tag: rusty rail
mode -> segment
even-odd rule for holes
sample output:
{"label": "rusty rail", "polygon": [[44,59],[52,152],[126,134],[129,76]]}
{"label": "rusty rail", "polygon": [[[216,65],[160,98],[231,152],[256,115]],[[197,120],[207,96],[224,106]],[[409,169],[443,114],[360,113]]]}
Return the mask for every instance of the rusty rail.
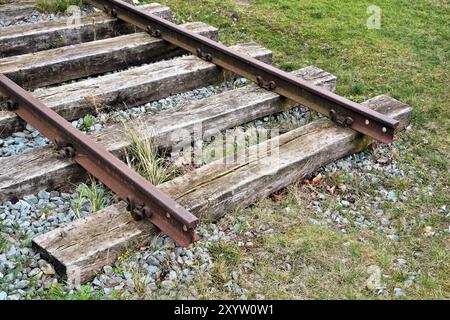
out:
{"label": "rusty rail", "polygon": [[188,51],[197,55],[201,58],[249,79],[255,82],[261,87],[275,92],[296,102],[309,107],[329,117],[333,121],[341,126],[348,127],[386,143],[392,142],[398,121],[388,117],[317,86],[312,85],[285,72],[255,59],[232,50],[219,43],[185,29],[134,6],[119,0],[84,0],[109,14],[132,24],[139,28],[144,30],[154,37],[159,37]]}
{"label": "rusty rail", "polygon": [[132,212],[134,219],[149,218],[151,222],[182,246],[186,246],[199,239],[195,231],[197,218],[130,168],[124,163],[70,124],[63,118],[4,75],[0,73],[0,92],[7,97],[7,109],[14,112],[55,143],[63,152],[65,156],[71,158],[106,185],[122,199],[128,202],[128,209]]}

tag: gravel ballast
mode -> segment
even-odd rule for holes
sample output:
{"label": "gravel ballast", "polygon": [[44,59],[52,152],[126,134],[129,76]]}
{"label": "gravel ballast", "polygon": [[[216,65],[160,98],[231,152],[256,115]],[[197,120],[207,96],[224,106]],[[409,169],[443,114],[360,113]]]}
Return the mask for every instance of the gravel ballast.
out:
{"label": "gravel ballast", "polygon": [[[254,232],[250,231],[245,234],[244,238],[236,233],[237,227],[232,225],[222,229],[213,223],[202,223],[198,230],[202,240],[187,248],[178,247],[170,238],[160,235],[152,239],[145,245],[123,255],[114,265],[105,267],[101,273],[87,285],[91,290],[107,297],[118,296],[124,298],[178,298],[193,299],[198,296],[192,284],[200,280],[207,282],[212,281],[211,272],[214,262],[209,249],[214,243],[231,242],[244,247],[253,245]],[[60,285],[67,294],[73,293],[77,290],[65,287],[63,282],[55,273],[52,267],[30,248],[30,238],[79,218],[73,207],[80,207],[80,217],[89,214],[90,208],[88,203],[77,206],[78,202],[76,194],[42,191],[37,194],[26,196],[14,203],[7,201],[0,205],[1,236],[6,240],[0,255],[0,298],[7,299],[42,298],[50,287]],[[379,196],[367,197],[365,208],[355,205],[352,197],[342,196],[337,210],[332,211],[322,208],[322,201],[326,201],[328,194],[318,194],[317,200],[310,205],[316,210],[315,216],[307,218],[311,224],[327,225],[344,233],[348,227],[355,227],[363,230],[370,229],[383,234],[392,241],[401,241],[397,230],[390,223],[389,215],[383,207],[385,201],[400,203],[408,200],[409,192],[399,193],[379,187]],[[392,177],[400,177],[415,173],[411,172],[406,173],[401,170],[391,152],[392,144],[353,155],[331,164],[319,171],[324,177],[338,171],[344,170],[348,176],[357,176],[377,185],[381,176]],[[239,274],[234,274],[223,288],[241,298],[246,298],[246,290],[238,285]],[[398,297],[404,296],[404,289],[412,285],[417,274],[410,271],[403,288],[397,288],[392,294]],[[448,236],[449,230],[437,230],[429,233],[431,237]],[[395,263],[401,268],[405,267],[406,261],[399,256]],[[450,212],[445,208],[441,208],[441,215],[450,217]],[[245,223],[246,217],[242,216],[238,219],[239,224]],[[379,294],[387,296],[392,293],[380,290]],[[352,215],[355,219],[348,220],[348,214]]]}

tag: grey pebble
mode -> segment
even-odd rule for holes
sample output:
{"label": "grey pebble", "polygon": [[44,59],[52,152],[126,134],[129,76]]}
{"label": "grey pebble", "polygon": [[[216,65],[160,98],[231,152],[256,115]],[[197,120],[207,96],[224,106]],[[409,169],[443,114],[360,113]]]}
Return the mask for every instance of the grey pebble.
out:
{"label": "grey pebble", "polygon": [[396,297],[400,297],[405,295],[405,293],[401,290],[403,289],[398,288],[394,288],[394,293]]}
{"label": "grey pebble", "polygon": [[394,202],[396,202],[398,199],[397,195],[394,191],[390,191],[389,193],[388,191],[387,197],[386,195],[387,200]]}
{"label": "grey pebble", "polygon": [[103,269],[104,273],[108,275],[112,274],[113,272],[113,268],[110,266],[105,266]]}
{"label": "grey pebble", "polygon": [[45,191],[40,191],[38,194],[39,199],[45,200],[50,198],[50,193]]}
{"label": "grey pebble", "polygon": [[174,287],[174,282],[170,280],[165,280],[161,282],[162,287],[166,288],[167,289],[172,289],[170,288]]}

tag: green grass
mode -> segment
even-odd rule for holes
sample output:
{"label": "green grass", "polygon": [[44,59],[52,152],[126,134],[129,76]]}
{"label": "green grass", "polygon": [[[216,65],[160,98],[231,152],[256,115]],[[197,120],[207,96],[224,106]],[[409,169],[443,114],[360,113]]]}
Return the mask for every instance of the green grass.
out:
{"label": "green grass", "polygon": [[83,123],[80,128],[81,131],[86,131],[87,133],[90,129],[95,123],[95,118],[92,114],[88,114],[83,117]]}
{"label": "green grass", "polygon": [[97,291],[93,290],[91,286],[87,285],[84,285],[70,293],[67,289],[65,289],[63,285],[59,284],[57,285],[52,285],[49,289],[45,291],[43,299],[48,300],[98,300],[106,298],[102,292]]}
{"label": "green grass", "polygon": [[4,237],[0,236],[0,253],[4,253],[6,250],[8,246],[8,242]]}
{"label": "green grass", "polygon": [[96,118],[93,115],[89,114],[88,114],[83,117],[83,123],[81,127],[80,126],[80,130],[88,132],[90,129],[95,123]]}
{"label": "green grass", "polygon": [[53,13],[65,13],[68,8],[73,5],[81,8],[84,5],[82,0],[37,0],[36,3],[38,9],[44,12]]}
{"label": "green grass", "polygon": [[[378,265],[387,277],[383,281],[389,290],[403,285],[405,274],[395,269],[392,262],[395,257],[405,256],[409,263],[409,271],[420,271],[414,286],[405,290],[408,298],[427,299],[450,298],[450,274],[448,236],[426,237],[422,229],[429,225],[435,230],[447,230],[449,220],[437,214],[438,209],[450,202],[448,188],[450,184],[449,167],[449,84],[450,41],[449,24],[450,6],[448,1],[435,0],[409,1],[404,0],[350,1],[260,0],[204,0],[200,1],[160,0],[161,3],[172,8],[178,22],[202,21],[219,28],[220,40],[228,45],[250,41],[254,41],[274,51],[274,65],[288,71],[314,65],[338,76],[337,93],[358,102],[363,101],[380,94],[386,94],[413,106],[411,129],[397,134],[396,148],[392,151],[405,173],[406,177],[390,179],[380,176],[380,185],[375,185],[349,177],[343,172],[338,176],[325,179],[324,184],[334,185],[344,182],[348,187],[347,191],[338,190],[335,196],[321,202],[324,208],[335,209],[340,198],[350,193],[356,197],[355,206],[363,210],[368,197],[375,197],[379,186],[398,192],[408,191],[412,193],[406,202],[398,203],[385,203],[385,209],[391,216],[391,223],[398,231],[401,241],[391,242],[383,235],[351,227],[345,235],[332,227],[312,226],[304,221],[316,213],[307,206],[310,202],[309,193],[300,186],[290,188],[286,199],[276,203],[267,199],[253,208],[236,213],[230,213],[221,223],[235,223],[236,214],[249,216],[252,222],[246,229],[268,224],[276,230],[272,236],[263,236],[252,252],[240,251],[240,262],[251,257],[255,262],[253,271],[244,274],[239,284],[250,289],[250,298],[261,294],[267,298],[338,298],[343,299],[366,298],[379,298],[365,288],[368,265]],[[226,254],[214,254],[216,265],[213,285],[218,291],[209,290],[209,286],[199,280],[198,288],[204,298],[226,298],[230,296],[220,286],[229,276]],[[368,5],[377,4],[381,9],[381,29],[369,30],[366,25]],[[281,261],[287,257],[291,258],[292,271],[287,272]],[[276,211],[270,215],[264,213],[268,207]],[[285,207],[293,208],[292,214],[286,214]],[[349,241],[350,247],[341,246]],[[429,195],[428,187],[434,191]]]}
{"label": "green grass", "polygon": [[100,183],[95,179],[91,177],[88,184],[84,183],[78,184],[75,191],[76,191],[78,198],[74,209],[79,218],[81,214],[81,209],[83,205],[86,201],[90,204],[90,209],[91,213],[95,213],[108,205],[113,201],[114,196],[109,189],[107,189],[104,185]]}
{"label": "green grass", "polygon": [[133,127],[127,127],[124,123],[125,130],[125,134],[127,134],[131,141],[131,145],[127,148],[126,157],[128,165],[143,177],[154,185],[158,185],[175,177],[176,171],[171,165],[166,162],[164,158],[160,157],[158,153],[158,149],[155,145],[150,129],[143,124]]}
{"label": "green grass", "polygon": [[236,245],[232,244],[220,243],[216,243],[218,244],[211,244],[208,249],[210,253],[215,260],[223,259],[226,264],[230,267],[232,268],[237,266],[240,260],[241,256],[240,250],[239,249]]}
{"label": "green grass", "polygon": [[235,243],[232,242],[228,243],[218,242],[220,243],[211,244],[208,249],[213,259],[214,263],[213,267],[211,271],[211,275],[213,282],[214,286],[218,289],[223,291],[224,285],[233,278],[232,275],[233,271],[235,271],[241,261],[242,257],[242,253]]}

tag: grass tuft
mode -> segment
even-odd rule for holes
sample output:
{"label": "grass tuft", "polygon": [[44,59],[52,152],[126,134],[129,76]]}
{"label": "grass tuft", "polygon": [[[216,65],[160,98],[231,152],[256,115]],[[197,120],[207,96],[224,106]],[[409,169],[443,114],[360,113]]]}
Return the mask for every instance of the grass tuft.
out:
{"label": "grass tuft", "polygon": [[131,145],[126,152],[126,158],[128,165],[148,181],[155,185],[161,184],[175,177],[176,173],[175,169],[162,158],[159,157],[158,153],[158,149],[155,145],[151,132],[143,124],[133,127],[128,127],[124,124],[126,133],[129,137],[131,141]]}
{"label": "grass tuft", "polygon": [[95,213],[108,205],[113,201],[114,195],[102,184],[98,182],[93,178],[91,177],[89,184],[81,183],[76,188],[76,192],[78,196],[78,200],[75,207],[75,211],[78,217],[82,216],[81,215],[81,211],[83,204],[87,201],[90,205],[90,209],[91,213]]}
{"label": "grass tuft", "polygon": [[44,297],[45,300],[99,300],[105,298],[104,294],[102,292],[96,291],[89,285],[84,285],[77,289],[69,292],[61,284],[51,285],[45,292]]}
{"label": "grass tuft", "polygon": [[4,237],[0,236],[0,254],[6,251],[8,244],[8,242]]}
{"label": "grass tuft", "polygon": [[86,132],[90,131],[90,129],[95,123],[96,118],[93,115],[89,114],[88,114],[83,117],[83,123],[81,127],[80,128],[81,131],[85,131]]}
{"label": "grass tuft", "polygon": [[[73,5],[74,6],[83,7],[84,5],[82,0],[37,0],[36,5],[38,9],[44,12],[51,13],[62,13],[66,12],[69,7]],[[4,1],[5,0],[0,0],[0,1]]]}

